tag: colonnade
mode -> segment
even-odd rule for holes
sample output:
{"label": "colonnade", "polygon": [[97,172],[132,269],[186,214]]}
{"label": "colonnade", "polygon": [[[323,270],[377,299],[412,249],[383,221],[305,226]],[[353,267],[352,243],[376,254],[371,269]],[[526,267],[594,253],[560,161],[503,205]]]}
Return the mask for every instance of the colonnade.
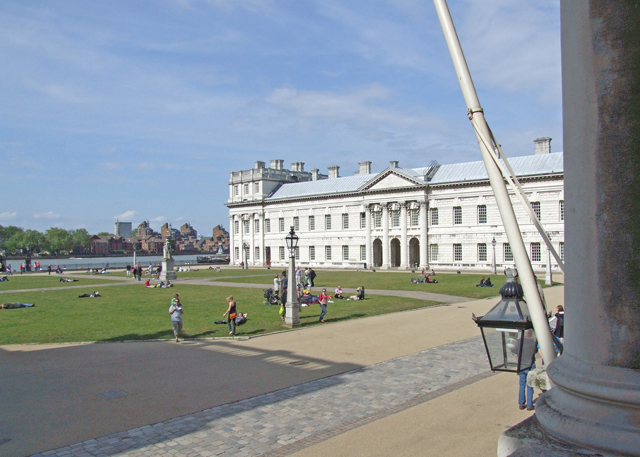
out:
{"label": "colonnade", "polygon": [[[364,204],[365,216],[365,226],[364,230],[366,250],[365,261],[368,267],[375,265],[374,253],[374,243],[375,239],[381,239],[382,251],[381,265],[376,265],[382,269],[386,269],[397,266],[403,270],[415,266],[411,264],[409,230],[409,210],[419,210],[418,222],[419,230],[419,236],[412,236],[419,239],[419,268],[428,267],[428,246],[427,209],[428,205],[426,200],[419,201],[407,201]],[[230,260],[232,264],[244,261],[252,265],[263,265],[265,261],[265,234],[264,213],[251,213],[230,215]],[[391,243],[392,239],[399,239],[400,253],[400,265],[394,264],[391,258]],[[391,211],[400,211],[400,221],[399,234],[395,227],[390,230],[390,215]],[[381,212],[381,227],[374,227],[372,220],[377,212]],[[341,234],[336,233],[335,239],[337,244],[345,244],[341,238]],[[261,254],[259,259],[255,259],[256,247],[259,247]],[[245,249],[249,249],[249,255],[244,254]],[[247,222],[249,226],[248,231],[244,229]]]}

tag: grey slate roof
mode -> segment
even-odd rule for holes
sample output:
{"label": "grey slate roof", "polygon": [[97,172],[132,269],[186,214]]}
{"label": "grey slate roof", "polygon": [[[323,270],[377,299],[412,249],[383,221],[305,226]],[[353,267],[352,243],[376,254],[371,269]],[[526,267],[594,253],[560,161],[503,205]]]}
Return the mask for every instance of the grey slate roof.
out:
{"label": "grey slate roof", "polygon": [[373,174],[359,175],[352,176],[295,183],[290,183],[282,185],[269,199],[278,199],[317,195],[322,195],[347,192],[354,192],[364,184],[377,176],[378,172]]}
{"label": "grey slate roof", "polygon": [[[556,153],[533,155],[518,157],[508,158],[510,164],[518,177],[525,176],[563,172],[563,152],[556,152]],[[439,168],[432,180],[431,179],[430,184],[450,183],[480,180],[486,180],[488,177],[483,161],[444,165]]]}
{"label": "grey slate roof", "polygon": [[[268,200],[324,195],[353,192],[379,175],[380,173],[365,174],[322,180],[283,184]],[[549,154],[532,155],[509,158],[509,161],[517,176],[529,176],[563,172],[563,152],[558,152]],[[482,180],[488,179],[487,173],[482,161],[455,164],[441,165],[429,183],[438,184]],[[430,166],[411,169],[400,168],[396,169],[421,181],[425,174],[429,172]]]}

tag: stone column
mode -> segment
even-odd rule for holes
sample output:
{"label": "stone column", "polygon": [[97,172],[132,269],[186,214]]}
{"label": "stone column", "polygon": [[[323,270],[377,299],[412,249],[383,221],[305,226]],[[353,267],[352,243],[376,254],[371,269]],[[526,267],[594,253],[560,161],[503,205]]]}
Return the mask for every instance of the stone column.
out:
{"label": "stone column", "polygon": [[244,251],[244,234],[243,236],[244,228],[243,223],[245,215],[239,215],[238,218],[239,230],[238,239],[239,255],[238,264],[239,264],[244,261],[245,254]]}
{"label": "stone column", "polygon": [[407,229],[407,205],[404,201],[400,203],[401,213],[401,248],[401,262],[400,267],[405,269],[409,266],[408,263],[408,252]]}
{"label": "stone column", "polygon": [[538,399],[535,418],[506,431],[507,439],[519,440],[519,455],[552,455],[553,445],[544,437],[550,435],[574,453],[565,455],[586,455],[573,448],[594,449],[608,455],[640,456],[640,262],[637,257],[640,250],[640,77],[640,9],[634,3],[605,0],[574,1],[562,0],[561,5],[564,151],[565,175],[565,240],[566,244],[564,354],[551,363],[547,372],[555,386]]}
{"label": "stone column", "polygon": [[547,257],[547,261],[545,279],[545,283],[548,287],[549,286],[553,285],[551,259],[552,259],[551,254],[549,247],[546,247]]}
{"label": "stone column", "polygon": [[429,264],[428,255],[428,234],[427,230],[428,214],[428,206],[426,200],[424,200],[419,202],[420,206],[420,268],[428,268]]}
{"label": "stone column", "polygon": [[260,259],[260,263],[262,266],[266,266],[266,262],[265,255],[266,257],[265,240],[265,234],[264,213],[261,213],[259,216],[260,238],[260,248],[261,254]]}
{"label": "stone column", "polygon": [[372,207],[369,205],[365,205],[365,229],[366,251],[366,258],[367,268],[373,268],[372,261],[373,257],[372,256],[373,249],[371,237],[371,213]]}
{"label": "stone column", "polygon": [[388,204],[382,204],[382,221],[383,229],[382,252],[382,269],[387,269],[390,267],[389,262],[389,255],[390,251],[389,240],[389,208]]}
{"label": "stone column", "polygon": [[248,216],[248,222],[249,230],[248,237],[249,251],[247,257],[247,263],[252,263],[250,264],[255,265],[255,257],[254,248],[255,244],[254,233],[255,232],[254,227],[254,214],[250,213]]}
{"label": "stone column", "polygon": [[229,238],[229,249],[230,265],[233,265],[235,260],[234,238],[235,222],[235,216],[231,215],[229,217],[230,221]]}

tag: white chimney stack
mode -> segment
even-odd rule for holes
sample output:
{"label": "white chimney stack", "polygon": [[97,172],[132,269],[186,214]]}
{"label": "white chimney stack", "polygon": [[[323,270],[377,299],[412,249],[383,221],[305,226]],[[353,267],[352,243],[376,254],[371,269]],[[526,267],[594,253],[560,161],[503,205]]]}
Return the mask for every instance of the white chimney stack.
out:
{"label": "white chimney stack", "polygon": [[550,144],[552,139],[548,137],[542,137],[534,140],[535,146],[535,154],[549,154],[551,151]]}
{"label": "white chimney stack", "polygon": [[339,166],[335,165],[328,167],[328,177],[329,179],[338,178],[339,176]]}

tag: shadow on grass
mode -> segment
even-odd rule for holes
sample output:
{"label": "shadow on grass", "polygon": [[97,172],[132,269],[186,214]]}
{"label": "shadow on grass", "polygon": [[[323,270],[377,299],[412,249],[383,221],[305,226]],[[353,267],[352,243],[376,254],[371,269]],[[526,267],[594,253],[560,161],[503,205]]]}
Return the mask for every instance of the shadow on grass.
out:
{"label": "shadow on grass", "polygon": [[[164,330],[153,333],[143,334],[131,333],[98,340],[99,341],[108,342],[112,342],[140,340],[173,339],[174,337],[172,329]],[[191,334],[187,332],[181,332],[180,337],[183,338],[202,338],[213,337],[217,333],[217,329],[212,331],[207,331],[196,334]]]}

